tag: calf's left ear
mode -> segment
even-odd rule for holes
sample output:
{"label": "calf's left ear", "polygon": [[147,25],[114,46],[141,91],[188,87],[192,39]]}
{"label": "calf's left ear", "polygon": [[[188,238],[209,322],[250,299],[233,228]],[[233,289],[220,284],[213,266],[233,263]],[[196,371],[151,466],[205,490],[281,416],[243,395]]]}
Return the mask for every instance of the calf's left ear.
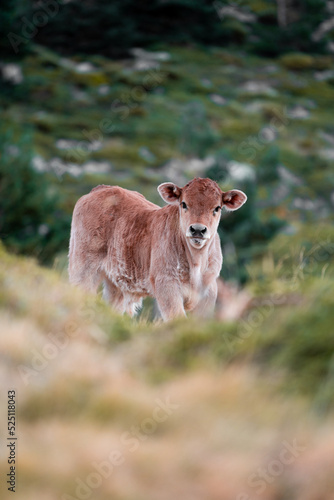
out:
{"label": "calf's left ear", "polygon": [[247,201],[247,197],[246,194],[239,190],[234,189],[229,191],[225,192],[222,193],[222,206],[224,206],[227,211],[233,211],[238,209]]}
{"label": "calf's left ear", "polygon": [[164,183],[158,186],[158,191],[160,195],[164,201],[170,204],[178,204],[182,191],[183,190],[174,184],[169,182],[168,183]]}

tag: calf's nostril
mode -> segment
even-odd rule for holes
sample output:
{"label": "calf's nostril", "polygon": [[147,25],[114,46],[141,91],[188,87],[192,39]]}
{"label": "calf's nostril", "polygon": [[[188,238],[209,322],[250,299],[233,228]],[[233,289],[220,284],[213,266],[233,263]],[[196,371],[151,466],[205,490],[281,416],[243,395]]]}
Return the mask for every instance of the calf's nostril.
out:
{"label": "calf's nostril", "polygon": [[200,238],[204,236],[207,231],[207,227],[201,224],[194,224],[190,226],[189,225],[189,229],[191,236]]}

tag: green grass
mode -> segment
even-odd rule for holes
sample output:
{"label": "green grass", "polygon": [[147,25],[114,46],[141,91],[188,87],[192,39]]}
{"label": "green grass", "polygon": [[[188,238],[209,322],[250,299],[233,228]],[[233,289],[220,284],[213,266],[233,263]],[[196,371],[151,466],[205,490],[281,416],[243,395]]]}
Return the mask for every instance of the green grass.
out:
{"label": "green grass", "polygon": [[[129,173],[126,185],[140,190],[151,184],[149,195],[155,191],[150,172],[146,170],[146,166],[156,170],[159,178],[159,168],[170,159],[182,157],[181,150],[187,140],[186,126],[183,122],[187,107],[196,102],[203,108],[207,119],[201,125],[204,130],[211,130],[213,140],[210,146],[202,146],[201,156],[216,153],[222,146],[229,151],[233,159],[252,164],[256,170],[269,147],[276,143],[281,152],[280,160],[290,171],[301,174],[315,196],[325,194],[327,199],[334,186],[330,162],[320,159],[321,151],[325,146],[318,133],[332,130],[331,105],[334,91],[331,83],[315,81],[313,72],[333,68],[332,57],[314,58],[307,56],[312,63],[302,71],[296,64],[302,56],[298,54],[274,60],[245,55],[232,50],[171,47],[163,48],[170,53],[170,60],[161,63],[153,79],[150,72],[132,71],[128,62],[114,62],[102,57],[92,58],[91,62],[97,68],[95,72],[86,74],[78,73],[51,51],[36,46],[28,57],[21,62],[25,78],[24,83],[10,90],[12,97],[21,99],[20,106],[0,97],[0,103],[7,108],[5,112],[8,122],[29,124],[34,128],[33,151],[47,159],[57,156],[66,160],[69,153],[56,147],[56,140],[62,138],[84,141],[97,132],[104,141],[102,149],[77,157],[78,164],[90,160],[110,161],[118,170]],[[247,93],[241,87],[249,81],[266,82],[276,91],[276,96]],[[94,177],[70,180],[67,175],[58,187],[66,193],[68,189],[66,184],[71,184],[71,192],[82,193],[82,185],[94,186]],[[276,115],[283,117],[273,143],[268,144],[261,140],[261,130],[274,123]],[[310,116],[304,120],[287,118],[287,110],[298,105],[310,107]],[[150,163],[142,159],[139,153],[140,147],[145,147],[155,155]],[[218,94],[226,99],[226,104],[219,106],[211,101],[210,94]],[[240,146],[250,141],[256,141],[250,156]],[[100,123],[107,118],[114,129],[101,130]],[[104,95],[98,92],[101,85],[109,85],[109,92]],[[106,175],[102,180],[106,183],[119,182]],[[251,113],[249,109],[257,100],[260,106]],[[67,205],[73,206],[75,200],[72,196]],[[83,61],[83,57],[74,59],[76,64]],[[267,66],[273,66],[272,72],[266,73]],[[184,149],[192,156],[191,146]],[[321,167],[325,174],[317,173]]]}

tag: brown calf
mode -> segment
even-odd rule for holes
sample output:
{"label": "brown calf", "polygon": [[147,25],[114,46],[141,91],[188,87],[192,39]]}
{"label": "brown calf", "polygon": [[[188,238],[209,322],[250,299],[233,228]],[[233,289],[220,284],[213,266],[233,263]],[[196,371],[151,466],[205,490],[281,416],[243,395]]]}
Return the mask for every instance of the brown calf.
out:
{"label": "brown calf", "polygon": [[222,257],[219,238],[217,232],[222,206],[229,210],[236,210],[244,204],[247,198],[243,191],[235,190],[223,192],[215,182],[209,179],[196,178],[181,188],[172,183],[161,184],[158,188],[159,193],[167,205],[162,208],[148,201],[141,194],[115,186],[98,186],[77,201],[73,214],[69,258],[69,271],[70,281],[94,292],[103,281],[104,296],[113,307],[132,316],[141,305],[143,297],[150,296],[156,299],[164,321],[191,311],[203,315],[213,311],[217,295],[217,281],[222,265]]}

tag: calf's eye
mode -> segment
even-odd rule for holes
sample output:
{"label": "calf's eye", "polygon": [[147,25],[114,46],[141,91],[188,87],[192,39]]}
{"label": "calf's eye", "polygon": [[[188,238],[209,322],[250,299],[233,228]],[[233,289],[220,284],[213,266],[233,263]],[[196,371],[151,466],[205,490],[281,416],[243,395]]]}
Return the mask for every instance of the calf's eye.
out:
{"label": "calf's eye", "polygon": [[213,214],[216,215],[219,211],[220,209],[221,211],[221,207],[219,206],[218,206],[214,209]]}
{"label": "calf's eye", "polygon": [[187,209],[187,206],[185,202],[181,202],[181,205],[183,209]]}

